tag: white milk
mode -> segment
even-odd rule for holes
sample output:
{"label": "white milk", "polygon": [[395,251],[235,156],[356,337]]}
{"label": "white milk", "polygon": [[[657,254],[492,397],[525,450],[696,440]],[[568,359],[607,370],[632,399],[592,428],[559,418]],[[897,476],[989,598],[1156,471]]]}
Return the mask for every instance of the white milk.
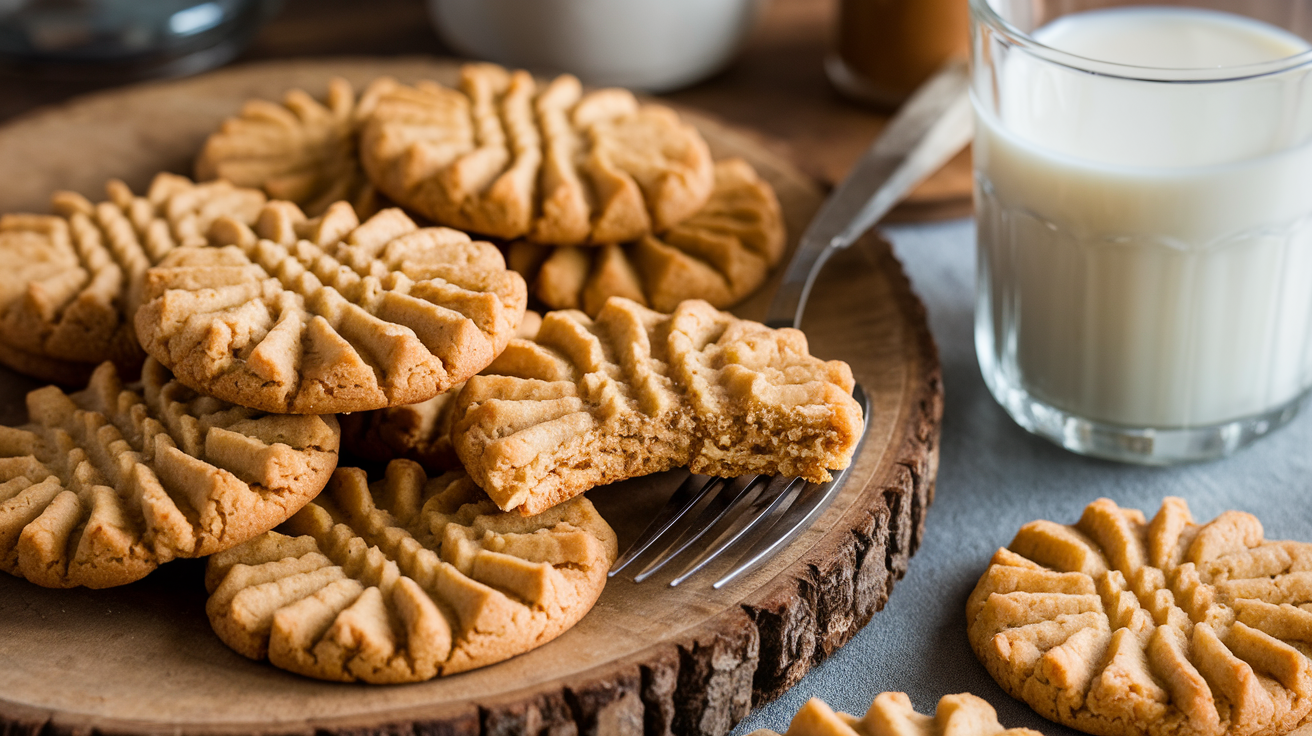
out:
{"label": "white milk", "polygon": [[[1001,96],[997,117],[977,100],[977,196],[981,274],[977,334],[983,370],[1056,408],[1098,422],[1139,427],[1202,427],[1260,413],[1293,400],[1312,384],[1312,79],[1307,75],[1195,84],[1143,82],[1093,75],[1012,51],[998,71]],[[1309,50],[1308,43],[1275,27],[1223,13],[1176,8],[1100,10],[1064,17],[1032,35],[1044,45],[1098,61],[1171,69],[1231,67],[1286,58]]]}

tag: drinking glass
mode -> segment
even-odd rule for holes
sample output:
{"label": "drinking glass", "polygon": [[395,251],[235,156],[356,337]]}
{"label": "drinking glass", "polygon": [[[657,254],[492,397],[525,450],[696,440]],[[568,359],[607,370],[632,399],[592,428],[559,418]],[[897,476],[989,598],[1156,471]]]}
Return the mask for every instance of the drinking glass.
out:
{"label": "drinking glass", "polygon": [[[1020,425],[1075,452],[1129,462],[1159,464],[1215,458],[1231,452],[1293,419],[1312,386],[1312,44],[1312,0],[1190,0],[1148,3],[1101,0],[971,0],[972,98],[976,113],[975,192],[978,228],[977,356],[991,394]],[[1267,59],[1227,58],[1215,43],[1220,63],[1168,69],[1135,56],[1154,45],[1134,35],[1159,12],[1190,12],[1206,27],[1280,51]],[[1128,63],[1112,63],[1098,47],[1071,48],[1050,39],[1074,39],[1097,12],[1124,25]]]}

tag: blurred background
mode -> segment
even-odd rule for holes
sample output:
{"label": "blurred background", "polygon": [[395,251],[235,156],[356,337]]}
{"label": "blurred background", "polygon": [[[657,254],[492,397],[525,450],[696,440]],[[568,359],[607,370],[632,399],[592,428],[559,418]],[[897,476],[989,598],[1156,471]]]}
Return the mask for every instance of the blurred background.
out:
{"label": "blurred background", "polygon": [[[882,127],[893,105],[965,40],[965,0],[427,0],[0,0],[0,122],[73,96],[152,78],[187,76],[220,66],[294,57],[427,55],[489,59],[546,73],[569,70],[593,84],[619,84],[662,94],[667,102],[694,107],[759,134],[762,143],[789,157],[824,186],[837,182]],[[969,211],[969,156],[965,154],[921,187],[896,214],[903,219],[959,215]]]}

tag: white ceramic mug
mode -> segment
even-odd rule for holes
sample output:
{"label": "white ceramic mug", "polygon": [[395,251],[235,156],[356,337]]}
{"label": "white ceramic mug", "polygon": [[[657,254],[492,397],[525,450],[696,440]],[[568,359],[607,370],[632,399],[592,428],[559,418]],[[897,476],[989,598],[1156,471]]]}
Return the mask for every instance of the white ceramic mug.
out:
{"label": "white ceramic mug", "polygon": [[622,86],[660,92],[687,86],[716,72],[731,60],[758,16],[765,0],[429,0],[430,15],[440,37],[458,52],[515,67],[574,74],[589,85]]}

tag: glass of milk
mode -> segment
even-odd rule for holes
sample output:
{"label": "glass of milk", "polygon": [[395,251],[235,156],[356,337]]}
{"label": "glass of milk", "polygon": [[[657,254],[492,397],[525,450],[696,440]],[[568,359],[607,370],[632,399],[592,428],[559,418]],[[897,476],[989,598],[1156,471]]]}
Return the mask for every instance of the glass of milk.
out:
{"label": "glass of milk", "polygon": [[972,0],[973,100],[977,122],[974,154],[979,253],[976,346],[983,375],[996,400],[1025,428],[1079,453],[1146,464],[1164,464],[1223,456],[1292,419],[1312,387],[1312,28],[1312,0],[1187,0],[1156,5],[1107,0]]}

